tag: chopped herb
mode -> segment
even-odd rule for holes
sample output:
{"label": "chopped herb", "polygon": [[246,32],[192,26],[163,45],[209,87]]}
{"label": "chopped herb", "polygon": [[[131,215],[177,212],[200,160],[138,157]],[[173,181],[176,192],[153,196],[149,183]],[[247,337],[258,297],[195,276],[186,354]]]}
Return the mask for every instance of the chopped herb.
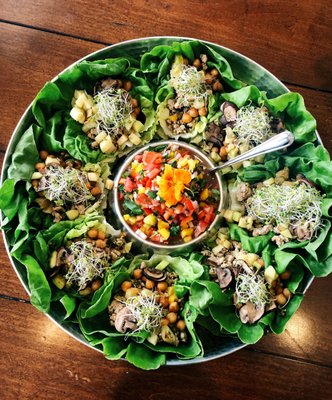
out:
{"label": "chopped herb", "polygon": [[218,200],[220,197],[220,191],[216,189],[212,189],[212,195],[213,199]]}
{"label": "chopped herb", "polygon": [[120,184],[118,188],[120,192],[126,193],[125,192],[124,185],[122,184]]}
{"label": "chopped herb", "polygon": [[170,228],[170,232],[171,236],[175,236],[179,234],[181,229],[179,225],[172,225]]}
{"label": "chopped herb", "polygon": [[147,193],[147,194],[151,199],[155,199],[157,196],[158,191],[157,193],[157,191],[153,191],[149,190]]}
{"label": "chopped herb", "polygon": [[131,214],[136,215],[140,215],[144,213],[143,211],[137,204],[130,200],[126,199],[122,204],[124,208],[124,209],[129,210]]}
{"label": "chopped herb", "polygon": [[164,150],[168,147],[167,143],[166,145],[161,145],[153,147],[152,146],[148,148],[148,151],[158,152],[162,152]]}

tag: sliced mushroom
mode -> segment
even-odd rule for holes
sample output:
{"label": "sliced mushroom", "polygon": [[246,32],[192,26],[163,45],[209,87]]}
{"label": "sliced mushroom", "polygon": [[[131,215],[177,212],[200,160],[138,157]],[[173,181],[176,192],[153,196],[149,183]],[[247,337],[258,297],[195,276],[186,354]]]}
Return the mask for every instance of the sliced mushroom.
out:
{"label": "sliced mushroom", "polygon": [[270,126],[273,132],[279,133],[283,131],[285,128],[283,121],[279,118],[273,118],[270,123]]}
{"label": "sliced mushroom", "polygon": [[236,194],[237,200],[241,202],[247,199],[252,195],[252,191],[251,187],[248,183],[244,182],[240,182],[237,187]]}
{"label": "sliced mushroom", "polygon": [[242,323],[247,323],[252,324],[258,320],[263,316],[265,309],[264,305],[261,306],[257,308],[254,304],[249,301],[243,306],[242,306],[239,312],[240,318]]}
{"label": "sliced mushroom", "polygon": [[110,317],[110,322],[112,326],[113,324],[115,328],[119,333],[124,333],[128,330],[135,330],[137,327],[135,318],[128,307],[124,304],[116,299],[114,299],[109,306],[108,309]]}
{"label": "sliced mushroom", "polygon": [[317,189],[318,190],[320,190],[318,186],[312,181],[301,174],[297,174],[296,176],[296,180],[301,183],[303,183],[307,185]]}
{"label": "sliced mushroom", "polygon": [[223,288],[221,289],[228,287],[229,285],[232,281],[232,274],[230,269],[228,268],[218,268],[217,273],[218,280],[220,288]]}
{"label": "sliced mushroom", "polygon": [[56,266],[59,266],[63,264],[67,255],[67,252],[65,247],[61,247],[57,252],[56,261]]}
{"label": "sliced mushroom", "polygon": [[97,81],[95,86],[94,89],[94,94],[96,94],[101,91],[105,89],[109,89],[113,87],[115,87],[114,88],[118,86],[118,81],[115,79],[111,78],[107,78],[105,79],[104,79]]}
{"label": "sliced mushroom", "polygon": [[220,122],[224,125],[226,125],[231,124],[235,122],[237,118],[237,113],[238,109],[236,105],[233,103],[226,101],[221,105],[220,110],[221,110],[223,114],[220,120]]}
{"label": "sliced mushroom", "polygon": [[143,275],[148,279],[155,282],[160,282],[166,279],[166,273],[165,271],[149,268],[144,268],[143,271]]}
{"label": "sliced mushroom", "polygon": [[213,122],[209,124],[205,133],[206,139],[207,142],[211,143],[215,146],[219,148],[223,146],[224,136],[224,135],[220,127]]}
{"label": "sliced mushroom", "polygon": [[252,275],[253,273],[253,272],[246,262],[243,260],[236,259],[235,261],[234,259],[233,265],[235,268],[244,270],[247,274]]}

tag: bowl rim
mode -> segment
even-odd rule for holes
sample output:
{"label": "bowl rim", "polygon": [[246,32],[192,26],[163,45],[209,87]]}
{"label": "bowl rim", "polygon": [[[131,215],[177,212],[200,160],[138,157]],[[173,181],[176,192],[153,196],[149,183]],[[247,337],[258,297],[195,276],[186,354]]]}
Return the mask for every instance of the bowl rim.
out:
{"label": "bowl rim", "polygon": [[[113,49],[133,43],[139,43],[143,41],[156,40],[193,41],[199,41],[205,44],[213,46],[232,54],[240,57],[264,72],[271,78],[278,83],[285,93],[290,92],[286,85],[280,81],[281,80],[263,66],[257,62],[245,55],[220,44],[202,39],[183,36],[150,36],[146,37],[141,37],[115,43],[104,47],[86,55],[69,65],[51,79],[50,82],[55,82],[61,74],[65,72],[80,62],[93,58],[104,52],[109,52]],[[172,358],[167,360],[165,366],[180,366],[205,362],[226,356],[247,346],[247,344],[241,342],[236,338],[233,339],[238,342],[222,353],[216,352],[212,352],[206,355],[192,359],[185,360]],[[6,178],[7,168],[6,164],[10,159],[12,153],[15,147],[14,144],[17,137],[24,125],[25,120],[31,110],[34,100],[32,100],[23,113],[16,125],[9,140],[6,151],[4,155],[0,180],[0,187]],[[55,317],[49,313],[44,313],[47,317],[61,329],[73,338],[86,346],[99,352],[103,353],[101,349],[93,346],[57,321]],[[4,230],[2,230],[2,235],[9,260],[22,286],[30,297],[31,293],[19,272],[10,253],[9,243],[5,234]],[[315,278],[312,274],[302,292],[305,293]],[[318,142],[323,143],[316,129],[315,131]],[[4,213],[0,212],[0,224],[2,225]]]}

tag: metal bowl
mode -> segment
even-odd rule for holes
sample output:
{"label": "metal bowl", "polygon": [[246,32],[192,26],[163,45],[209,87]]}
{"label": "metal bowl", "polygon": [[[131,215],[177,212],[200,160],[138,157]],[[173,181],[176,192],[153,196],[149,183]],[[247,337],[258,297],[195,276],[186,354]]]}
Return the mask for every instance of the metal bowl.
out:
{"label": "metal bowl", "polygon": [[167,254],[172,251],[190,248],[207,239],[207,237],[213,235],[217,228],[220,220],[219,216],[227,197],[227,188],[219,173],[215,173],[218,183],[218,187],[221,194],[217,210],[217,214],[215,219],[206,231],[198,237],[187,243],[183,243],[170,245],[164,244],[159,244],[142,238],[133,231],[124,219],[121,210],[119,198],[119,181],[123,174],[136,156],[143,153],[145,150],[162,145],[176,144],[181,148],[189,150],[196,158],[200,160],[205,167],[210,168],[215,167],[214,163],[201,151],[196,147],[184,142],[172,140],[162,141],[154,142],[140,148],[129,155],[118,171],[114,180],[113,197],[113,210],[115,213],[117,218],[134,241],[136,241],[142,245],[142,249],[152,248],[158,252]]}
{"label": "metal bowl", "polygon": [[[268,97],[275,97],[287,92],[289,92],[288,88],[277,78],[262,66],[245,56],[232,50],[217,44],[201,40],[227,59],[231,66],[234,74],[237,78],[249,84],[256,85],[259,89],[267,92]],[[76,64],[84,60],[91,61],[113,57],[118,57],[125,53],[135,57],[140,55],[158,45],[170,45],[174,42],[193,40],[197,39],[185,37],[149,37],[126,41],[109,46],[85,56],[65,69],[63,73]],[[212,335],[209,339],[203,338],[205,353],[204,357],[191,360],[183,360],[175,358],[169,358],[166,365],[181,365],[198,363],[214,359],[234,352],[246,346],[239,339],[228,336],[223,338],[214,338]],[[7,177],[7,171],[11,161],[11,156],[20,138],[28,127],[33,123],[32,106],[32,102],[22,116],[15,129],[8,145],[3,164],[1,179],[1,185]],[[82,343],[96,350],[101,351],[101,350],[91,346],[83,336],[76,324],[61,321],[61,316],[58,308],[53,303],[47,316],[55,323],[73,337]],[[25,267],[10,256],[11,247],[9,241],[4,231],[2,231],[7,252],[13,267],[21,283],[30,296],[27,276]],[[303,281],[302,290],[306,291],[314,277],[308,272]],[[51,81],[57,81],[60,74]],[[321,141],[317,133],[319,142]]]}

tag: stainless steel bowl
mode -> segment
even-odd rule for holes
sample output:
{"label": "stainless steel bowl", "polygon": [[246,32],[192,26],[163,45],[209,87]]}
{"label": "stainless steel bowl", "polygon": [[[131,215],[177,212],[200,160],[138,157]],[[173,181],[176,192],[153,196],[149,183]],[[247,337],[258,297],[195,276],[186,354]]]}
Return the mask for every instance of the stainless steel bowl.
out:
{"label": "stainless steel bowl", "polygon": [[217,210],[217,214],[215,219],[206,231],[198,237],[187,243],[183,243],[171,245],[161,244],[155,243],[151,241],[143,239],[133,231],[124,219],[121,210],[119,199],[119,181],[123,174],[136,156],[143,153],[145,150],[162,145],[176,144],[180,147],[188,150],[208,168],[212,168],[215,167],[214,163],[201,151],[197,147],[181,141],[169,140],[151,143],[137,150],[129,155],[118,171],[114,180],[113,196],[113,210],[115,213],[117,218],[132,238],[134,240],[142,244],[143,248],[152,248],[160,253],[168,253],[175,250],[188,249],[208,238],[206,237],[213,235],[220,221],[220,213],[226,201],[227,189],[224,181],[219,173],[215,173],[218,183],[218,187],[221,194]]}

